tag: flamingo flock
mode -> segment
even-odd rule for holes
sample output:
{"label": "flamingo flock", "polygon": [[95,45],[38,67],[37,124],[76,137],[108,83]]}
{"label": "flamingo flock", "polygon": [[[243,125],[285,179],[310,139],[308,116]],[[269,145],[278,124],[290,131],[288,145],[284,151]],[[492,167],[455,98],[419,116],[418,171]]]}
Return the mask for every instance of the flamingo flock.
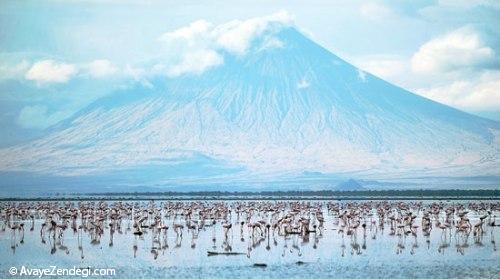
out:
{"label": "flamingo flock", "polygon": [[[304,251],[303,246],[310,246],[315,250],[323,238],[338,238],[341,244],[339,251],[345,257],[348,243],[351,255],[360,255],[366,250],[368,238],[375,242],[378,236],[385,234],[394,239],[396,255],[408,251],[413,255],[420,246],[418,239],[422,238],[428,250],[431,246],[431,233],[439,234],[438,252],[443,253],[454,244],[457,252],[463,255],[471,244],[483,246],[483,238],[488,232],[492,247],[496,250],[495,237],[496,217],[500,209],[500,202],[471,202],[467,203],[368,201],[363,202],[287,201],[223,201],[211,202],[201,201],[181,202],[175,201],[151,202],[92,202],[0,202],[0,237],[9,238],[12,252],[25,243],[25,237],[39,237],[42,244],[48,246],[51,254],[58,252],[66,254],[75,253],[84,260],[84,242],[93,246],[114,246],[115,235],[127,235],[131,238],[133,254],[135,258],[141,245],[146,245],[153,259],[158,259],[165,251],[181,247],[187,235],[189,248],[196,249],[202,233],[209,242],[206,256],[231,255],[245,255],[249,258],[258,247],[264,246],[266,250],[281,249],[283,258],[287,253],[295,253],[300,257]],[[69,235],[77,239],[77,248],[64,241]],[[234,241],[247,249],[234,249]]]}

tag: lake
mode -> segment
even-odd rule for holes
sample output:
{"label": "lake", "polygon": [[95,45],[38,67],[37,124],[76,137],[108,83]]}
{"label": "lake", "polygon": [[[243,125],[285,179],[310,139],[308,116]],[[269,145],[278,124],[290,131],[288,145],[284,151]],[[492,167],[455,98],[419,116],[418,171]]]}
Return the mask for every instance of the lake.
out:
{"label": "lake", "polygon": [[[128,278],[256,278],[276,277],[303,278],[309,276],[320,278],[340,277],[345,278],[500,278],[500,259],[495,240],[500,238],[497,217],[500,207],[496,201],[423,201],[419,202],[401,201],[308,201],[172,201],[82,202],[1,202],[0,253],[2,278],[10,278],[9,271],[14,266],[17,270],[17,278],[21,269],[46,268],[112,268],[116,274],[103,277]],[[423,225],[428,219],[431,225]],[[461,223],[465,229],[458,229]]]}

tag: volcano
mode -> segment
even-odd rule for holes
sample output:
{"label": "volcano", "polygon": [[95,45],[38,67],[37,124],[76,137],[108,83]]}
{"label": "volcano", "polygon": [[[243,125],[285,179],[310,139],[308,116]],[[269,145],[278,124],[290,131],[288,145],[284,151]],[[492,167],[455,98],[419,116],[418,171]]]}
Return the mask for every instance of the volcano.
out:
{"label": "volcano", "polygon": [[227,179],[264,181],[308,173],[331,174],[346,174],[350,177],[411,176],[453,176],[498,175],[500,171],[498,161],[500,123],[475,116],[421,97],[389,83],[348,63],[314,42],[295,27],[274,22],[252,39],[245,54],[219,50],[223,62],[199,73],[155,77],[148,80],[148,85],[138,84],[110,94],[48,130],[46,135],[29,143],[0,149],[0,170],[4,173],[42,174],[57,177],[106,177],[107,184],[165,185],[185,181],[204,183],[223,181]]}

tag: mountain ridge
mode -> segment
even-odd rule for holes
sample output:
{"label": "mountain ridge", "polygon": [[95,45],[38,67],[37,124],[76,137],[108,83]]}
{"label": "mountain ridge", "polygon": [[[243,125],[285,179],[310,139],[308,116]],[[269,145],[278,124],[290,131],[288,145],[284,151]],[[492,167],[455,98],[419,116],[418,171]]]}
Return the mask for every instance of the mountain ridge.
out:
{"label": "mountain ridge", "polygon": [[[114,171],[151,164],[168,167],[178,162],[202,155],[230,168],[239,169],[232,175],[248,177],[300,173],[305,171],[327,173],[357,173],[361,176],[371,177],[379,175],[431,175],[500,174],[498,162],[500,123],[472,115],[419,96],[384,81],[351,65],[304,36],[293,27],[284,27],[277,30],[275,25],[270,32],[265,32],[254,40],[246,56],[223,52],[224,63],[199,74],[183,75],[176,77],[151,79],[152,88],[139,85],[99,99],[69,119],[51,128],[49,135],[24,145],[0,149],[2,171],[28,171],[66,176],[74,176]],[[282,43],[263,49],[270,36]],[[193,176],[203,180],[203,173],[197,173],[193,163]],[[169,180],[167,176],[157,181]],[[227,179],[222,173],[219,179]]]}

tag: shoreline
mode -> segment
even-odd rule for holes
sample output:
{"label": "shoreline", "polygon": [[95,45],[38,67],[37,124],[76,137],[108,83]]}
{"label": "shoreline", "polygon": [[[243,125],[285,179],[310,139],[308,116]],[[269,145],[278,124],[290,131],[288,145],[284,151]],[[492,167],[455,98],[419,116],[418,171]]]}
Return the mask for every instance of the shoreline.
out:
{"label": "shoreline", "polygon": [[402,200],[406,201],[411,200],[426,201],[424,200],[444,201],[469,200],[492,201],[496,201],[500,200],[500,196],[494,196],[490,197],[480,196],[476,197],[472,196],[450,197],[401,197],[394,196],[390,197],[382,197],[378,196],[370,197],[358,197],[346,196],[324,197],[297,196],[289,197],[284,196],[274,197],[255,197],[229,197],[225,196],[223,197],[149,197],[90,197],[86,198],[74,197],[55,197],[33,198],[0,198],[0,202],[34,202],[79,201],[357,201],[355,200],[364,201],[391,201]]}
{"label": "shoreline", "polygon": [[37,196],[30,194],[25,195],[0,196],[0,201],[6,202],[13,201],[97,201],[105,200],[110,201],[221,201],[242,200],[240,201],[265,200],[271,201],[302,200],[334,201],[351,200],[460,200],[500,200],[500,190],[460,190],[456,189],[444,190],[384,190],[372,191],[368,190],[346,191],[334,191],[330,190],[310,191],[271,191],[249,192],[200,191],[180,192],[117,192],[85,193],[43,193]]}

